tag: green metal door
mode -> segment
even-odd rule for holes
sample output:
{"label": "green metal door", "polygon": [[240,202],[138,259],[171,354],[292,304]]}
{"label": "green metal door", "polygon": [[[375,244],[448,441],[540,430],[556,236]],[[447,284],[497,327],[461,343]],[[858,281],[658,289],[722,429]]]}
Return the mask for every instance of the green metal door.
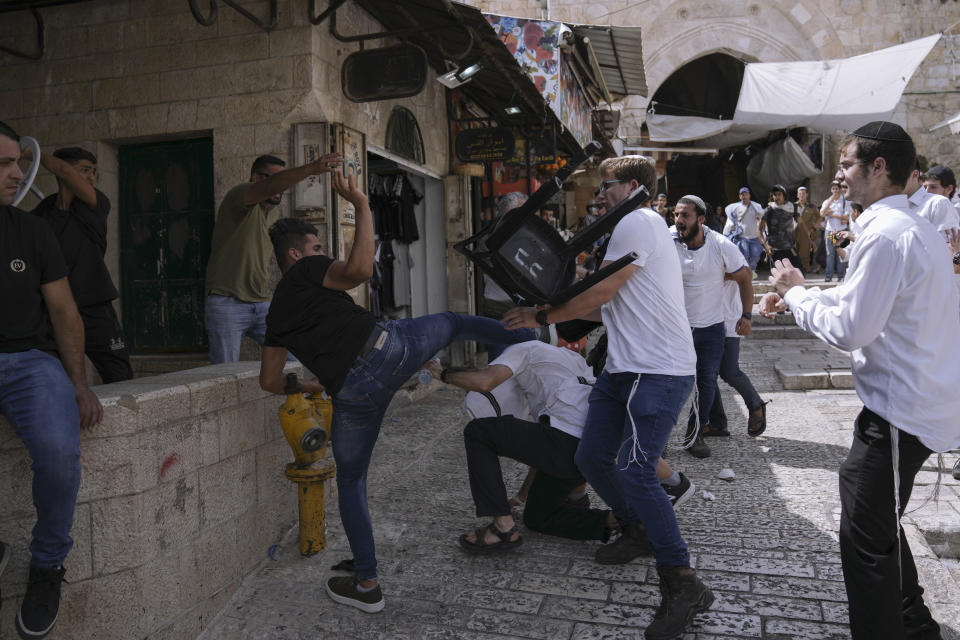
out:
{"label": "green metal door", "polygon": [[209,255],[214,219],[213,146],[211,138],[122,146],[119,151],[121,277],[124,326],[135,353],[164,352],[203,352],[208,348],[204,324],[204,275]]}

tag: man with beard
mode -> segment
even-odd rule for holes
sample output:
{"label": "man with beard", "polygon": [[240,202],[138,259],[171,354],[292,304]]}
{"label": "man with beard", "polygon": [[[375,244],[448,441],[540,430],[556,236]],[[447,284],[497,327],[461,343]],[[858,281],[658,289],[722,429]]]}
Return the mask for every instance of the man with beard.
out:
{"label": "man with beard", "polygon": [[684,441],[687,452],[701,459],[711,455],[710,449],[703,441],[699,426],[707,421],[717,390],[717,378],[724,352],[726,332],[724,321],[724,275],[729,274],[739,287],[743,312],[735,327],[739,335],[748,335],[751,330],[753,296],[752,273],[738,248],[729,240],[705,226],[706,206],[702,199],[694,195],[687,195],[679,199],[675,209],[676,219],[675,245],[680,261],[683,280],[685,307],[696,353],[696,370],[697,402],[691,409]]}
{"label": "man with beard", "polygon": [[315,161],[295,168],[285,169],[285,162],[274,156],[266,155],[258,157],[251,167],[249,181],[232,188],[221,203],[213,231],[210,256],[206,272],[205,320],[210,346],[210,360],[212,364],[238,361],[242,338],[246,334],[263,346],[271,292],[268,280],[270,258],[272,250],[268,230],[280,217],[280,208],[283,192],[309,177],[333,171],[343,163],[341,154],[327,154]]}
{"label": "man with beard", "polygon": [[912,212],[904,189],[915,164],[915,146],[908,134],[897,124],[879,121],[864,125],[842,141],[836,179],[845,184],[847,198],[866,207],[856,221],[861,231],[849,249],[849,273],[843,284],[831,290],[805,289],[803,275],[783,260],[774,267],[769,280],[777,289],[760,300],[764,314],[789,306],[798,325],[836,348],[850,352],[854,383],[864,408],[856,419],[850,453],[838,472],[841,513],[839,540],[847,595],[852,639],[939,640],[939,628],[924,603],[914,560],[899,521],[909,500],[916,475],[930,455],[960,446],[960,399],[955,386],[960,377],[960,318],[948,247],[936,230]]}

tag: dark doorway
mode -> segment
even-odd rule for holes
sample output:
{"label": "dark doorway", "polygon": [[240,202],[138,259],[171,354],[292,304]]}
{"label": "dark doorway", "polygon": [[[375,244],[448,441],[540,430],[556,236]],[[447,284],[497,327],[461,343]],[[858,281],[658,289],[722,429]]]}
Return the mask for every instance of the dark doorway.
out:
{"label": "dark doorway", "polygon": [[211,139],[193,139],[183,141],[128,145],[119,149],[121,280],[124,325],[134,353],[201,352],[208,350],[204,325],[204,278],[214,222],[213,144]]}
{"label": "dark doorway", "polygon": [[745,62],[724,53],[714,53],[691,61],[671,74],[657,90],[651,101],[651,105],[657,114],[732,119],[735,111],[744,74]]}

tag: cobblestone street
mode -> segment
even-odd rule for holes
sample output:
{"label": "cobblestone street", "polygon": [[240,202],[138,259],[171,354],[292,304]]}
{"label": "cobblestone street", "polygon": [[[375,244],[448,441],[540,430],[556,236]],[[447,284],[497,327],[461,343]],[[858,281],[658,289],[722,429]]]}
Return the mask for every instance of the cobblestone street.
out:
{"label": "cobblestone street", "polygon": [[[288,535],[275,561],[267,561],[251,576],[203,636],[204,640],[332,638],[463,638],[623,639],[641,637],[659,600],[656,572],[649,557],[616,568],[593,563],[597,544],[569,541],[524,531],[525,544],[515,552],[494,557],[472,557],[460,552],[456,537],[475,524],[466,475],[462,438],[461,392],[437,383],[438,391],[388,413],[370,472],[369,490],[387,609],[375,616],[333,604],[322,588],[333,564],[350,556],[337,516],[335,499],[327,499],[329,550],[306,560],[297,554],[295,537]],[[714,456],[700,461],[680,451],[677,431],[667,453],[668,460],[716,498],[712,502],[699,493],[677,512],[697,571],[716,593],[717,601],[709,612],[698,616],[688,638],[840,639],[849,637],[837,535],[840,508],[837,492],[837,470],[848,450],[853,421],[861,406],[853,390],[784,391],[776,369],[777,359],[803,352],[808,359],[836,359],[818,340],[745,340],[741,361],[768,404],[768,430],[757,440],[746,437],[746,410],[732,389],[720,384],[731,419],[732,438],[709,440]],[[936,557],[929,543],[956,556],[960,518],[960,484],[947,473],[940,475],[939,503],[925,502],[936,482],[935,456],[920,474],[905,525],[930,606],[941,623],[945,639],[960,639],[960,564]],[[509,486],[518,488],[525,469],[508,461],[504,466]],[[725,466],[734,470],[737,479],[729,483],[715,477]],[[948,470],[957,455],[947,454]]]}

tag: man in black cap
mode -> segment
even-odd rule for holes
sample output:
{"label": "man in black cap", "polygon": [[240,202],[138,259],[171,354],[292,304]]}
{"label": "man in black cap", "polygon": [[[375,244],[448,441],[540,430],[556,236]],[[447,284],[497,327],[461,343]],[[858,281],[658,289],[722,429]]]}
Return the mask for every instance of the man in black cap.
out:
{"label": "man in black cap", "polygon": [[769,280],[778,290],[760,300],[764,314],[787,306],[793,311],[797,324],[833,346],[851,352],[851,366],[856,389],[865,406],[855,421],[851,451],[839,471],[841,508],[840,549],[849,606],[851,633],[854,640],[939,640],[939,628],[924,603],[914,560],[898,521],[910,497],[916,475],[931,453],[960,446],[960,400],[955,387],[960,377],[960,314],[943,312],[960,306],[947,247],[934,227],[911,213],[904,187],[915,164],[915,145],[903,129],[889,122],[871,122],[843,139],[836,178],[845,185],[847,198],[867,207],[856,219],[861,232],[849,250],[849,272],[844,282],[833,290],[805,289],[803,275],[785,261],[777,262]]}
{"label": "man in black cap", "polygon": [[797,268],[803,270],[802,261],[796,247],[796,231],[798,227],[803,235],[810,236],[807,228],[801,217],[801,213],[796,204],[786,201],[786,190],[784,186],[777,184],[771,188],[771,200],[763,211],[759,224],[761,235],[766,234],[766,239],[762,241],[771,263],[783,259],[787,259]]}

